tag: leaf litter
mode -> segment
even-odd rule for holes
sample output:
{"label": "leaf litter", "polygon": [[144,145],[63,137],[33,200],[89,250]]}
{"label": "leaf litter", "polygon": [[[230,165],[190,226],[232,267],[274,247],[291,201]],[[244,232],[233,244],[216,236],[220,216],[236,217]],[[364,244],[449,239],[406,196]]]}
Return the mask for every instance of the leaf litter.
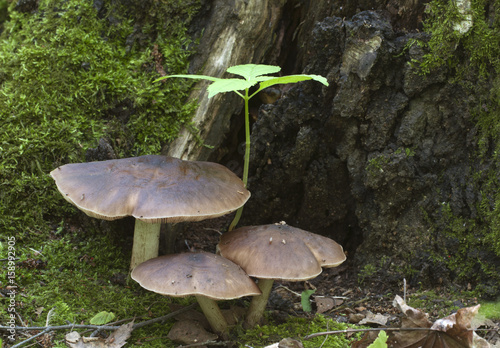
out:
{"label": "leaf litter", "polygon": [[82,337],[77,331],[73,331],[65,335],[65,339],[67,346],[71,348],[118,348],[122,347],[127,343],[126,341],[130,336],[133,329],[133,321],[126,324],[122,325],[116,330],[112,333],[106,338],[96,337]]}
{"label": "leaf litter", "polygon": [[[394,300],[393,305],[401,311],[405,316],[401,319],[401,328],[386,328],[388,337],[387,342],[388,347],[409,348],[465,348],[474,347],[481,348],[500,347],[498,343],[493,346],[483,338],[476,334],[474,330],[488,322],[477,317],[480,305],[463,308],[448,316],[437,320],[433,323],[429,320],[429,315],[421,310],[412,307],[406,304],[400,296],[396,296]],[[364,335],[362,339],[356,342],[351,346],[354,348],[363,348],[367,347],[375,341],[377,337],[377,331],[369,331]]]}

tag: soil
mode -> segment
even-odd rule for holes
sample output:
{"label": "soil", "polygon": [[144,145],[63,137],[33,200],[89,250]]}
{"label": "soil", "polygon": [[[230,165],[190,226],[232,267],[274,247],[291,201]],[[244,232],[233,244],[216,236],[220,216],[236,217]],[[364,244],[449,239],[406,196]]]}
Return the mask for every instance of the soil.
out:
{"label": "soil", "polygon": [[[398,285],[394,282],[387,282],[387,278],[383,276],[383,272],[376,272],[362,282],[358,276],[360,271],[350,262],[348,257],[346,262],[335,268],[325,269],[317,278],[303,282],[292,282],[276,281],[274,285],[268,306],[273,322],[277,323],[284,322],[290,315],[298,317],[309,317],[317,312],[341,322],[348,322],[356,324],[363,324],[362,320],[368,321],[365,325],[376,327],[381,327],[371,314],[381,314],[378,320],[386,320],[386,327],[400,327],[402,314],[393,304],[396,295],[410,297],[417,300],[424,308],[418,308],[428,314],[431,322],[456,312],[460,308],[475,306],[479,302],[477,297],[465,297],[450,293],[449,289],[442,287],[423,289],[404,288],[403,279]],[[232,219],[233,214],[219,218],[185,225],[177,238],[176,248],[178,252],[202,250],[215,253],[221,231],[225,231]],[[490,331],[476,331],[480,336],[485,338],[493,345],[500,344],[500,319],[480,327]],[[307,313],[302,310],[301,301],[301,292],[310,289],[316,289],[312,298],[312,312]]]}

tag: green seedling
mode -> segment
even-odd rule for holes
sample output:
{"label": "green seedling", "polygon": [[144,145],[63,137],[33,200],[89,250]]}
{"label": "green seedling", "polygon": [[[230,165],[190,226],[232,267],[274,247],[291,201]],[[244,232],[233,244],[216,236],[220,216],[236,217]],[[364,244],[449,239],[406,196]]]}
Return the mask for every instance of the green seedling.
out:
{"label": "green seedling", "polygon": [[304,290],[301,294],[301,304],[304,312],[308,312],[308,313],[312,311],[312,308],[310,299],[311,295],[313,295],[316,290],[314,289],[310,289],[308,290]]}
{"label": "green seedling", "polygon": [[[172,75],[163,77],[156,80],[154,82],[174,77],[196,79],[201,79],[213,81],[207,88],[208,94],[208,99],[220,93],[230,92],[234,92],[244,100],[245,106],[245,133],[246,141],[244,162],[243,177],[242,179],[246,187],[248,180],[249,159],[250,153],[250,133],[249,110],[249,100],[265,88],[279,84],[288,84],[308,80],[314,80],[328,86],[327,78],[317,75],[308,75],[302,74],[277,77],[273,76],[266,76],[269,74],[277,73],[282,69],[276,66],[257,64],[246,64],[242,65],[233,66],[227,69],[228,73],[244,77],[242,78],[219,78],[202,75]],[[230,231],[236,226],[241,216],[243,206],[237,210],[236,215],[229,228]],[[257,90],[249,95],[249,89],[258,84]]]}
{"label": "green seedling", "polygon": [[108,323],[114,320],[115,316],[115,314],[111,312],[103,311],[102,311],[98,313],[90,320],[90,324],[97,325],[103,325]]}
{"label": "green seedling", "polygon": [[388,336],[385,331],[380,331],[377,338],[373,343],[368,346],[368,348],[386,348],[388,347],[386,341],[387,343]]}

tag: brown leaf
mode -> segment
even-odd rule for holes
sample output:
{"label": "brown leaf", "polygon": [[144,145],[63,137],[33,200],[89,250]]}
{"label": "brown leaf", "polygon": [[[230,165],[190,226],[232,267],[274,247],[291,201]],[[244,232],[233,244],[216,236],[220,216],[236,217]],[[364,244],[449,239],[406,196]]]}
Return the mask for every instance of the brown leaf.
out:
{"label": "brown leaf", "polygon": [[406,327],[429,328],[432,326],[432,322],[429,321],[428,316],[429,315],[424,312],[407,305],[402,298],[397,294],[393,302],[393,306],[394,306],[400,309],[400,311],[406,315],[406,320],[403,321],[402,327]]}
{"label": "brown leaf", "polygon": [[402,331],[389,334],[388,343],[392,344],[396,347],[407,348],[415,348],[419,347],[426,348],[469,348],[473,346],[474,333],[471,329],[471,322],[479,310],[479,305],[472,307],[459,309],[456,313],[438,320],[430,326],[426,314],[405,304],[398,295],[394,301],[407,317],[402,323],[402,327],[430,328],[430,331]]}
{"label": "brown leaf", "polygon": [[105,339],[97,337],[81,337],[79,333],[75,331],[69,333],[65,336],[65,340],[68,347],[73,348],[119,348],[125,345],[127,340],[130,336],[131,332],[133,329],[133,321],[123,325],[113,332],[109,337]]}
{"label": "brown leaf", "polygon": [[315,302],[317,307],[317,313],[321,314],[329,310],[342,304],[343,300],[339,299],[321,296],[316,296],[314,299]]}
{"label": "brown leaf", "polygon": [[199,322],[191,320],[183,320],[175,323],[170,330],[167,337],[173,341],[183,344],[192,344],[214,340],[216,340],[218,336],[214,334],[208,332],[203,328]]}
{"label": "brown leaf", "polygon": [[121,347],[126,344],[126,340],[130,337],[133,327],[134,322],[133,321],[131,322],[123,325],[112,333],[106,340],[107,347],[112,348],[117,348]]}
{"label": "brown leaf", "polygon": [[377,339],[378,332],[372,331],[367,331],[359,341],[356,341],[351,344],[351,348],[365,348],[375,341],[376,337]]}
{"label": "brown leaf", "polygon": [[[397,296],[392,304],[397,307],[405,314],[406,318],[402,318],[401,329],[416,329],[410,330],[392,331],[388,332],[389,337],[387,343],[389,347],[406,348],[469,348],[474,347],[489,348],[490,346],[488,342],[477,335],[471,330],[472,326],[472,322],[479,309],[479,305],[472,307],[459,309],[456,313],[438,320],[433,325],[428,319],[428,315],[424,312],[409,306],[405,303],[401,297]],[[377,336],[366,334],[363,339],[355,343],[352,347],[363,348],[371,344]]]}

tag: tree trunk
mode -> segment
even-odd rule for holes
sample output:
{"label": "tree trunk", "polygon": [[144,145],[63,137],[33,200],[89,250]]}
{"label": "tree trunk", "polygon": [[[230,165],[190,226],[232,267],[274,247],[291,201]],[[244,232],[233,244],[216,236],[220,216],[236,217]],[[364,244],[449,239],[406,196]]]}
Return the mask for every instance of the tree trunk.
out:
{"label": "tree trunk", "polygon": [[[239,64],[262,63],[267,52],[276,44],[277,38],[275,34],[283,13],[283,6],[286,0],[217,0],[206,6],[199,18],[195,19],[193,25],[196,32],[195,36],[203,32],[197,52],[191,63],[190,73],[219,77],[223,76],[228,67]],[[231,116],[240,112],[243,104],[241,98],[233,93],[220,94],[209,99],[206,89],[208,81],[200,81],[193,88],[190,98],[198,101],[199,106],[193,119],[194,125],[198,128],[200,137],[206,145],[216,148],[220,146],[229,129]],[[169,155],[184,159],[207,160],[212,150],[208,147],[200,145],[194,134],[187,129],[183,129],[178,138],[166,147],[163,152]]]}

